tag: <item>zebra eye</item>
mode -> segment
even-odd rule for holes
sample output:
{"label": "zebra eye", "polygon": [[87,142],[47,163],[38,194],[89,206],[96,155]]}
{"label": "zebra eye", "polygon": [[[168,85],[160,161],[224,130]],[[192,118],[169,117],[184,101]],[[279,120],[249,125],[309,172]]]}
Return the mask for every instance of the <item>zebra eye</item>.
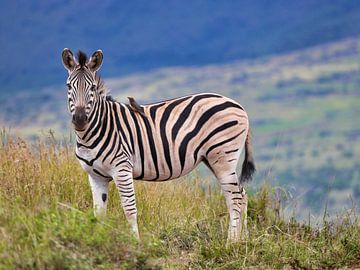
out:
{"label": "zebra eye", "polygon": [[96,90],[97,85],[93,84],[91,87],[91,90],[94,91]]}
{"label": "zebra eye", "polygon": [[67,84],[68,90],[71,90],[71,84]]}

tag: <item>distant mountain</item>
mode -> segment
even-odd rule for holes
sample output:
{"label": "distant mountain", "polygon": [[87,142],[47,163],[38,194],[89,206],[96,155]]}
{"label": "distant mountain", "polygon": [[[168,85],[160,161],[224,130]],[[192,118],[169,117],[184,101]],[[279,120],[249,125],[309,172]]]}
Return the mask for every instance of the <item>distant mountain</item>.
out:
{"label": "distant mountain", "polygon": [[5,0],[0,2],[0,41],[1,45],[0,56],[0,95],[5,95],[20,90],[37,90],[43,86],[56,84],[62,82],[65,73],[61,65],[60,54],[63,48],[81,49],[90,52],[101,47],[105,54],[105,63],[103,73],[107,77],[127,74],[165,66],[188,66],[227,62],[245,58],[249,59],[268,54],[281,53],[345,38],[360,34],[360,2],[356,0],[291,0],[283,0],[203,1],[199,0],[189,1],[119,1],[115,0],[89,1],[52,0],[46,1],[19,1]]}

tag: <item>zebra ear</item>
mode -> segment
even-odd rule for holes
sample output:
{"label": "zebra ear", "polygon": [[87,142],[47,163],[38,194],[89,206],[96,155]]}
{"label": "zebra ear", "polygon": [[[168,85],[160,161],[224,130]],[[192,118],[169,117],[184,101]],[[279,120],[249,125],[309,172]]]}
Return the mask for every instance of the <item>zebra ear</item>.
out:
{"label": "zebra ear", "polygon": [[62,59],[64,67],[70,72],[75,68],[76,64],[76,62],[73,54],[70,49],[66,48],[65,48],[62,53]]}
{"label": "zebra ear", "polygon": [[91,57],[87,65],[90,69],[91,71],[95,72],[101,67],[103,59],[103,54],[101,50],[97,50]]}

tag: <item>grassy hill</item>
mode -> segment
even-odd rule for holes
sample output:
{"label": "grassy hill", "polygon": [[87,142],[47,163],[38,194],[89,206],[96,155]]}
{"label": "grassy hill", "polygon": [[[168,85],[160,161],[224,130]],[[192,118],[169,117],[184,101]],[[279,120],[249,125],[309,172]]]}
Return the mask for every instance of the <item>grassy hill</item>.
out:
{"label": "grassy hill", "polygon": [[321,225],[312,222],[300,223],[293,218],[284,217],[283,209],[287,205],[279,201],[275,190],[268,186],[264,186],[255,193],[249,188],[249,199],[248,218],[249,238],[239,244],[226,246],[226,239],[228,224],[227,210],[219,186],[215,186],[207,179],[201,179],[195,174],[177,181],[162,183],[152,183],[136,182],[135,187],[139,212],[138,216],[141,239],[140,244],[132,238],[120,205],[120,201],[114,183],[110,185],[108,216],[106,220],[98,221],[92,215],[91,191],[87,181],[86,174],[79,166],[72,149],[67,145],[60,146],[52,136],[31,145],[21,140],[13,140],[4,133],[0,133],[0,269],[250,269],[356,269],[360,267],[360,220],[353,210],[344,212],[334,220],[330,220],[325,214]]}
{"label": "grassy hill", "polygon": [[[326,204],[332,214],[355,203],[360,203],[360,125],[357,119],[360,112],[360,38],[351,38],[343,41],[288,53],[250,60],[218,65],[209,65],[201,67],[165,68],[146,73],[139,73],[118,78],[104,78],[114,97],[123,102],[127,102],[126,97],[133,96],[140,102],[150,102],[202,91],[220,93],[233,98],[244,105],[249,114],[254,138],[255,154],[258,170],[256,178],[258,182],[268,181],[279,188],[279,193],[284,194],[292,205],[288,210],[295,208],[305,218],[311,213],[316,216],[324,210]],[[66,92],[64,86],[51,86],[34,93],[24,92],[0,101],[0,114],[2,126],[11,126],[10,130],[32,139],[49,129],[55,130],[55,135],[68,137],[71,133],[66,105]],[[108,59],[105,53],[103,69],[106,73]],[[66,71],[62,71],[65,82]]]}

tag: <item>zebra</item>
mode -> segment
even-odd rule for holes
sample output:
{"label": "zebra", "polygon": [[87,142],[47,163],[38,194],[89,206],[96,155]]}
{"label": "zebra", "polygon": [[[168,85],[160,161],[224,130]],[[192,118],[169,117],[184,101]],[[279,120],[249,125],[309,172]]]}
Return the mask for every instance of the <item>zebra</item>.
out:
{"label": "zebra", "polygon": [[[79,51],[76,58],[69,48],[65,48],[62,53],[62,62],[68,73],[67,83],[68,91],[68,106],[76,136],[76,156],[82,167],[88,174],[93,199],[94,215],[98,218],[104,218],[106,214],[109,182],[113,180],[119,192],[123,209],[127,220],[135,237],[139,239],[136,204],[133,180],[158,181],[165,181],[178,178],[187,174],[195,168],[200,162],[204,162],[218,180],[225,198],[229,214],[228,242],[239,242],[247,236],[247,195],[242,183],[250,181],[255,170],[251,141],[248,116],[243,107],[233,100],[222,95],[211,93],[200,93],[162,101],[147,105],[139,105],[133,98],[129,98],[129,105],[115,101],[109,96],[103,81],[98,74],[103,61],[103,51],[97,50],[89,59],[84,52]],[[245,148],[245,152],[240,179],[236,171],[239,158]]]}

